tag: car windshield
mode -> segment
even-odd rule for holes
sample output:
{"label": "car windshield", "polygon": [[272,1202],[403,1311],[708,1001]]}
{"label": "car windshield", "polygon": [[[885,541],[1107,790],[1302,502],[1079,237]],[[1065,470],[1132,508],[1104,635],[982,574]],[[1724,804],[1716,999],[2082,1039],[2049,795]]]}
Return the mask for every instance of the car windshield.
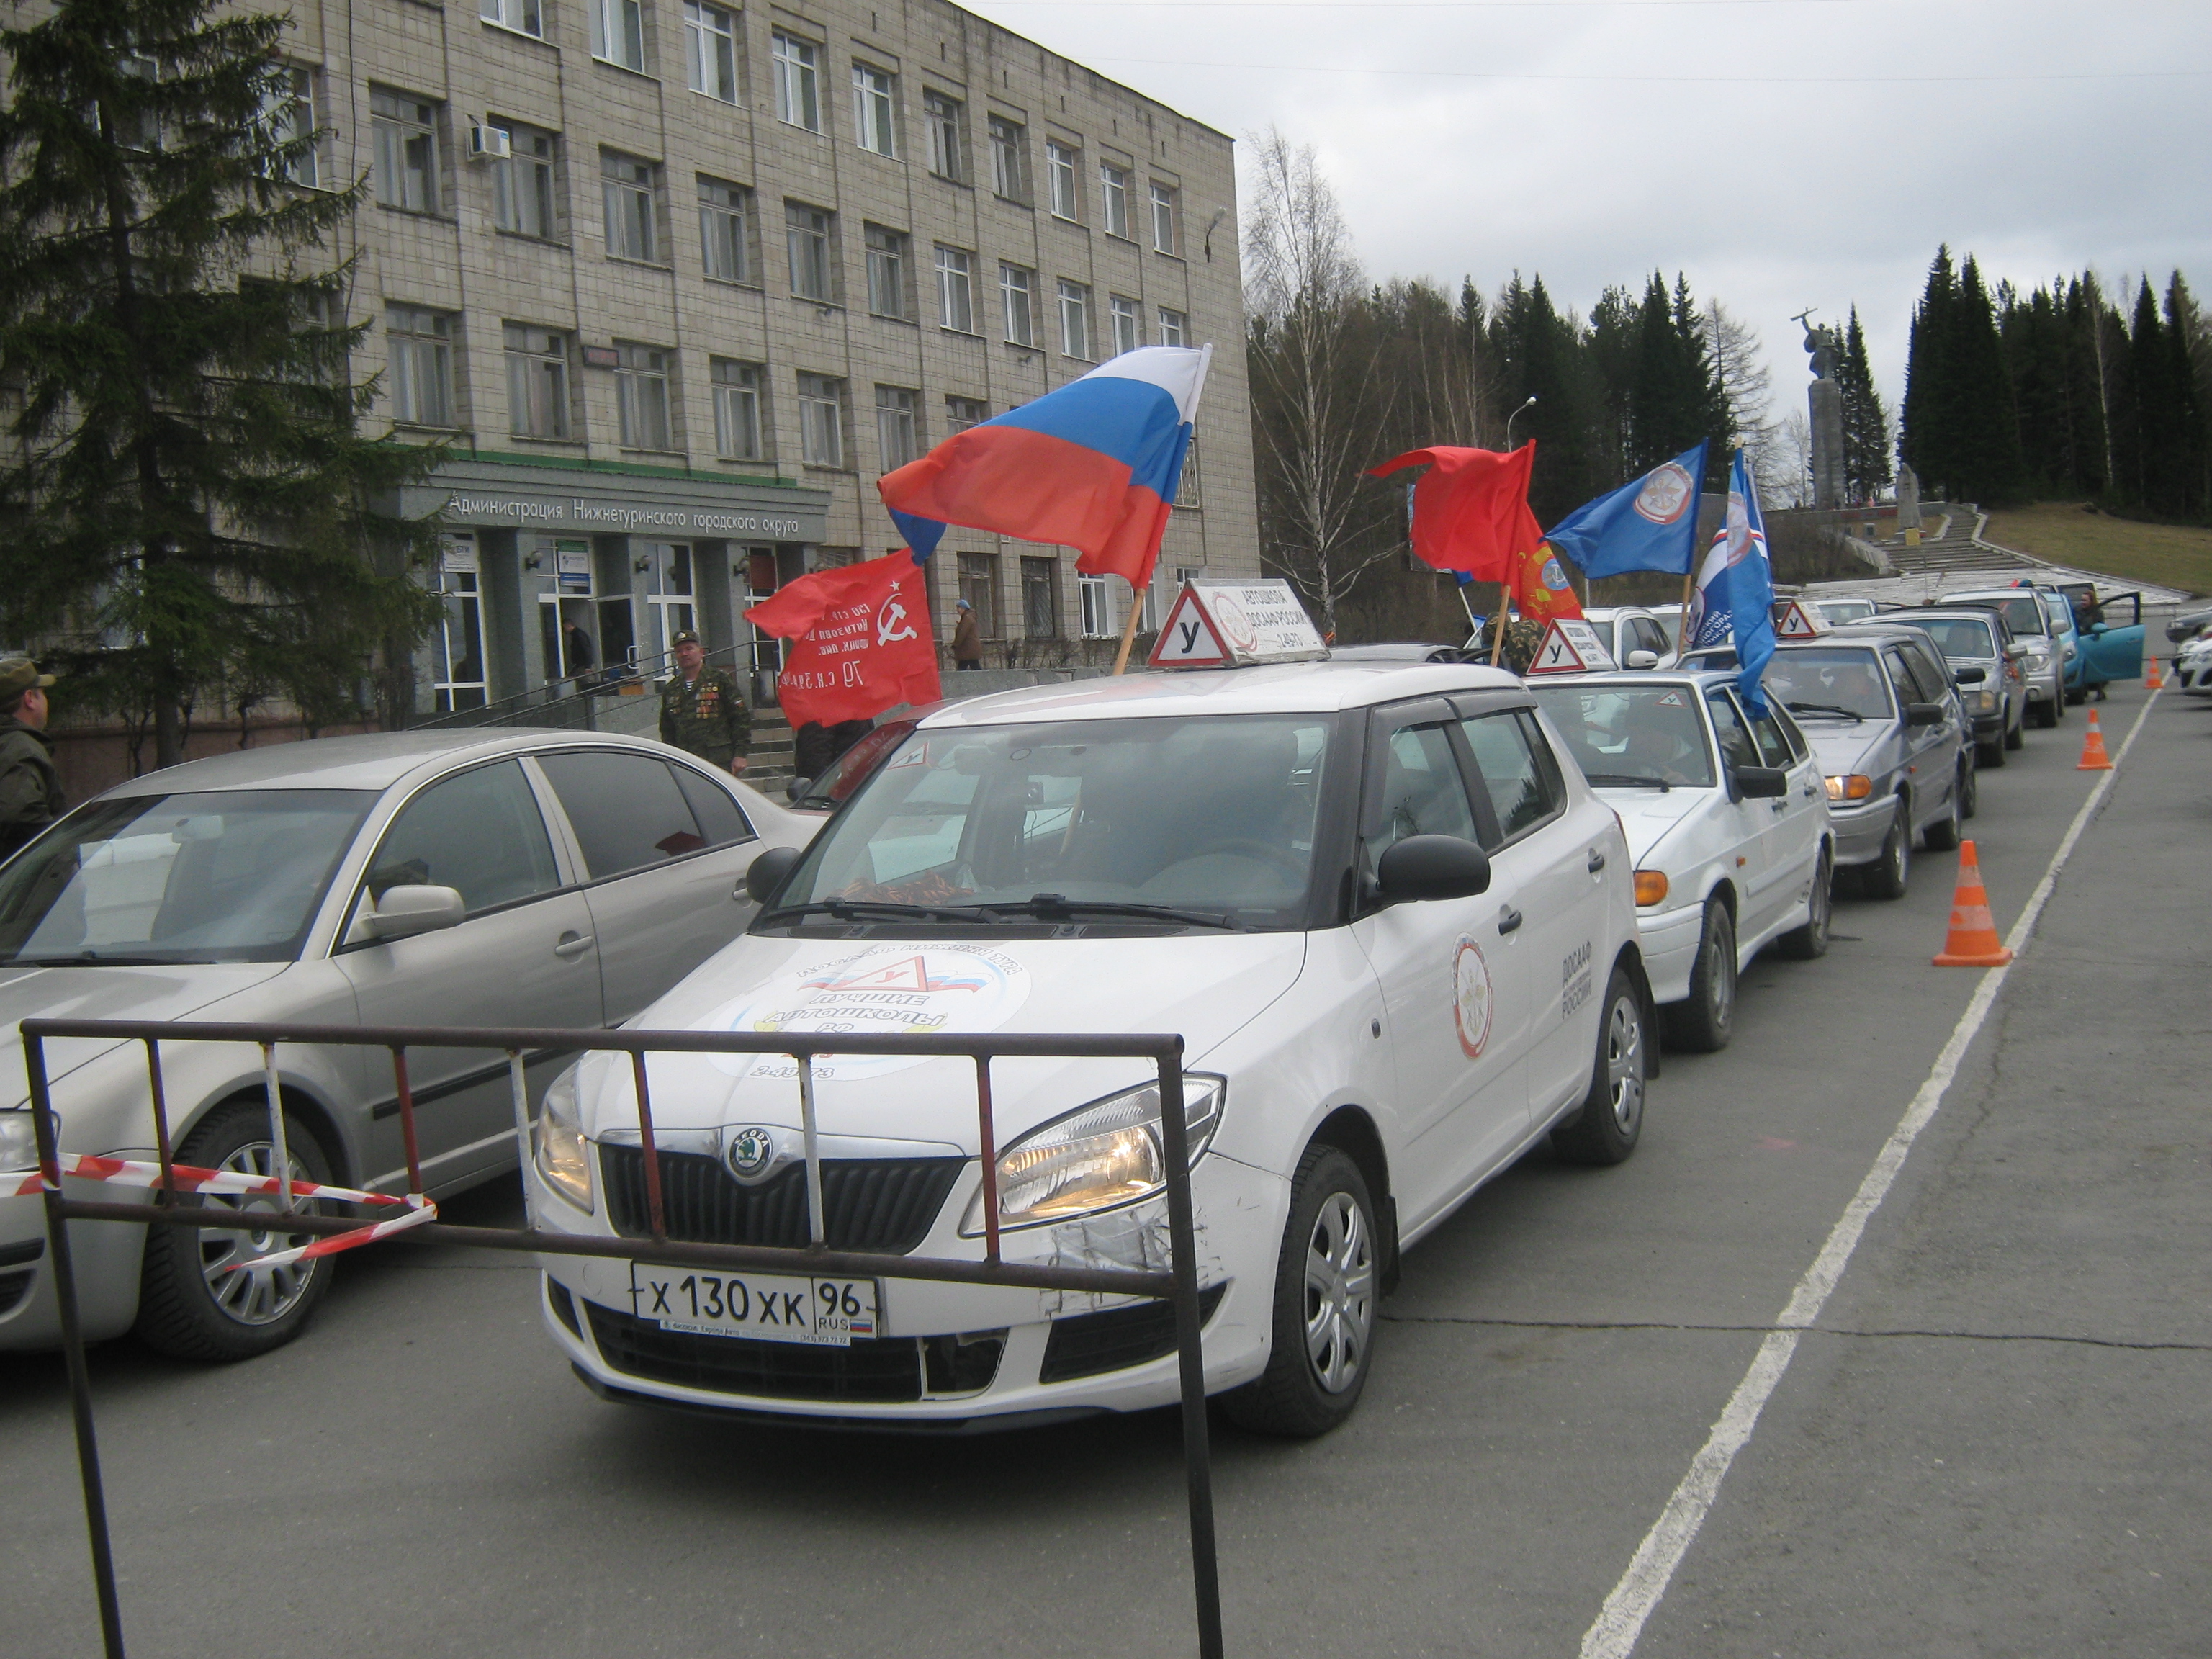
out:
{"label": "car windshield", "polygon": [[1532,685],[1537,702],[1565,737],[1567,746],[1595,787],[1634,787],[1647,783],[1706,787],[1714,784],[1713,761],[1692,690],[1678,684],[1628,689],[1609,685]]}
{"label": "car windshield", "polygon": [[261,790],[127,797],[95,801],[70,815],[0,870],[0,963],[56,964],[289,960],[295,957],[332,872],[377,795],[374,791]]}
{"label": "car windshield", "polygon": [[1680,650],[1683,612],[1678,608],[1654,612],[1654,617],[1668,639],[1670,649]]}
{"label": "car windshield", "polygon": [[1761,683],[1801,720],[1844,719],[1889,719],[1893,713],[1886,682],[1875,653],[1869,649],[1834,647],[1809,647],[1778,651],[1765,669]]}
{"label": "car windshield", "polygon": [[802,793],[793,798],[792,805],[801,810],[833,808],[857,789],[895,744],[913,730],[916,722],[908,720],[890,722],[868,732],[837,757]]}
{"label": "car windshield", "polygon": [[1993,611],[2002,617],[2015,636],[2045,636],[2048,631],[2041,606],[2033,596],[2024,593],[2020,595],[1970,601],[1976,607]]}
{"label": "car windshield", "polygon": [[906,738],[810,849],[764,922],[799,905],[924,906],[931,916],[997,921],[993,907],[1073,911],[1085,906],[1164,907],[1248,928],[1302,926],[1330,730],[1329,716],[1299,714],[1090,721],[918,730]]}
{"label": "car windshield", "polygon": [[1997,655],[1990,623],[1976,618],[1946,619],[1916,618],[1909,624],[1929,635],[1948,659],[1990,659]]}

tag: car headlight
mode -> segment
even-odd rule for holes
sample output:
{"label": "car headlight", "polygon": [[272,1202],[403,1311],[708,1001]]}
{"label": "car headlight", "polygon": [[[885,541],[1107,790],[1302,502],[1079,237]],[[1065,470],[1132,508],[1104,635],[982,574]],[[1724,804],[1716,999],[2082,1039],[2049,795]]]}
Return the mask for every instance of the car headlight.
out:
{"label": "car headlight", "polygon": [[29,1170],[38,1168],[35,1133],[32,1112],[25,1109],[0,1112],[0,1171],[13,1172]]}
{"label": "car headlight", "polygon": [[1828,775],[1825,780],[1827,796],[1832,801],[1863,800],[1870,797],[1874,788],[1872,778],[1865,775]]}
{"label": "car headlight", "polygon": [[594,1206],[589,1145],[582,1133],[575,1092],[576,1067],[572,1066],[561,1074],[548,1089],[534,1125],[532,1153],[537,1169],[546,1182],[577,1207],[589,1213]]}
{"label": "car headlight", "polygon": [[[1001,1154],[996,1162],[1000,1227],[1006,1230],[1056,1223],[1138,1202],[1164,1189],[1166,1169],[1158,1082],[1154,1081],[1086,1105],[1023,1136]],[[1226,1083],[1223,1078],[1186,1073],[1183,1080],[1190,1162],[1195,1164],[1218,1125]],[[961,1226],[962,1237],[976,1237],[985,1231],[980,1188]]]}
{"label": "car headlight", "polygon": [[1998,705],[1997,694],[1993,690],[1984,690],[1974,693],[1974,705],[1977,710],[1985,713],[1996,711]]}

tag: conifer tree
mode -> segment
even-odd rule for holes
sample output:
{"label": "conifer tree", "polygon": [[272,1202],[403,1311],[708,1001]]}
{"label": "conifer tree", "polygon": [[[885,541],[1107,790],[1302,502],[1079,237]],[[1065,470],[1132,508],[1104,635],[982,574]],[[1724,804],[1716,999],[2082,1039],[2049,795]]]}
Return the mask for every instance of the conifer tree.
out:
{"label": "conifer tree", "polygon": [[409,578],[435,534],[380,507],[437,462],[435,452],[371,440],[359,430],[374,388],[351,380],[349,356],[367,327],[343,320],[353,267],[324,251],[357,204],[360,188],[319,191],[299,185],[322,135],[301,131],[278,50],[289,21],[277,15],[218,15],[208,0],[61,0],[38,22],[0,32],[10,78],[0,122],[0,380],[14,396],[7,426],[16,447],[0,470],[0,624],[14,640],[104,635],[110,648],[85,653],[72,687],[89,702],[150,719],[160,765],[179,761],[194,700],[251,683],[269,686],[324,720],[346,702],[381,646],[403,658],[434,615],[434,601]]}
{"label": "conifer tree", "polygon": [[2182,517],[2203,517],[2212,502],[2212,454],[2208,454],[2206,410],[2201,395],[2196,355],[2200,321],[2193,299],[2178,269],[2171,276],[2166,293],[2164,332],[2169,356],[2169,393],[2175,426],[2175,499],[2171,511]]}
{"label": "conifer tree", "polygon": [[1873,380],[1862,325],[1854,304],[1850,312],[1842,362],[1837,374],[1843,409],[1844,474],[1847,494],[1851,500],[1866,501],[1893,482],[1887,416]]}
{"label": "conifer tree", "polygon": [[1960,446],[1955,481],[1974,501],[2002,501],[2021,499],[2027,491],[2013,392],[1996,328],[1995,309],[1975,258],[1970,254],[1960,269],[1952,345],[1954,410]]}
{"label": "conifer tree", "polygon": [[1947,245],[1940,247],[1910,326],[1905,387],[1900,411],[1899,447],[1901,460],[1918,474],[1924,491],[1940,495],[1954,482],[1958,447],[1953,392],[1957,279]]}

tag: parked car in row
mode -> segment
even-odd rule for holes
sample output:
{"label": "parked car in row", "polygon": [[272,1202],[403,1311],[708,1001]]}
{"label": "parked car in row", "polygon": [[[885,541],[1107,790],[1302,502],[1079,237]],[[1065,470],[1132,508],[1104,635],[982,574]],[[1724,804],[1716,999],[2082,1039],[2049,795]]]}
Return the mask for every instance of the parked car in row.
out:
{"label": "parked car in row", "polygon": [[1995,611],[1935,608],[1885,612],[1878,618],[1878,626],[1912,626],[1929,636],[1947,663],[1972,722],[1979,766],[2002,767],[2009,752],[2023,746],[2027,704],[2024,678],[2018,665],[2027,654],[2027,647],[2013,638],[2002,614]]}
{"label": "parked car in row", "polygon": [[2063,718],[2071,659],[2068,654],[2071,621],[2053,620],[2058,611],[2070,612],[2063,603],[2027,587],[1944,593],[1932,602],[1935,607],[1991,610],[2002,617],[2014,637],[2027,648],[2021,665],[2026,682],[2027,709],[2039,726],[2053,727]]}

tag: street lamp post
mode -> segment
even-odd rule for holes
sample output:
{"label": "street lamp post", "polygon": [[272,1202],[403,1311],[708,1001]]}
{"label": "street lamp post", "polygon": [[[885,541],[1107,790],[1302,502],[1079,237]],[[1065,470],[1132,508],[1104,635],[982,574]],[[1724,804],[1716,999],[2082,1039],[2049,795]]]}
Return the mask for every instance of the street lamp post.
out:
{"label": "street lamp post", "polygon": [[1513,422],[1520,415],[1536,404],[1538,400],[1535,394],[1531,394],[1522,404],[1509,415],[1506,429],[1507,442],[1509,453],[1513,448],[1512,433]]}

